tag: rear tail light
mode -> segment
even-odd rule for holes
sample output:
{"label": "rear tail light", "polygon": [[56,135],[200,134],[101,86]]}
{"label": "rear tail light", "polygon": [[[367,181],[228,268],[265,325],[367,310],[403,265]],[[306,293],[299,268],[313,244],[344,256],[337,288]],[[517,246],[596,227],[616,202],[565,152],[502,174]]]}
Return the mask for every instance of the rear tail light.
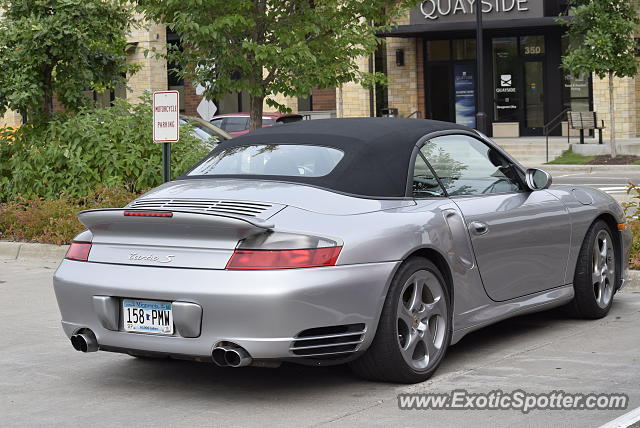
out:
{"label": "rear tail light", "polygon": [[65,256],[65,259],[80,261],[88,261],[89,254],[91,249],[91,243],[81,242],[72,242]]}
{"label": "rear tail light", "polygon": [[227,269],[238,270],[288,269],[318,267],[335,265],[342,247],[328,247],[324,248],[304,249],[270,250],[252,250],[236,249],[226,266]]}

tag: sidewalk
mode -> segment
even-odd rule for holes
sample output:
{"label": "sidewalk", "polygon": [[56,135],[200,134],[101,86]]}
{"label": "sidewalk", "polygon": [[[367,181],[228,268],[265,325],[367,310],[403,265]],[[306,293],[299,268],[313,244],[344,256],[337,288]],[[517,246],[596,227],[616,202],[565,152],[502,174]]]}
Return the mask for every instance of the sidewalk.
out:
{"label": "sidewalk", "polygon": [[16,260],[31,259],[39,259],[49,261],[59,261],[63,259],[66,253],[68,247],[67,245],[59,246],[50,244],[28,243],[9,241],[0,241],[0,259]]}

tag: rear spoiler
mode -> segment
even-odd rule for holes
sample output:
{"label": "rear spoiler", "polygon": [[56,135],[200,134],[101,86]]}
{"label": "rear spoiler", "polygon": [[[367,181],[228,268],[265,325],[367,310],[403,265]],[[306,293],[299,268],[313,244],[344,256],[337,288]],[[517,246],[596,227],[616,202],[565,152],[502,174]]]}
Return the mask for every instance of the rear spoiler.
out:
{"label": "rear spoiler", "polygon": [[274,224],[263,219],[247,216],[218,213],[180,210],[128,208],[106,208],[104,209],[98,209],[84,210],[78,213],[78,218],[81,223],[89,229],[100,223],[104,224],[105,220],[115,220],[120,217],[125,218],[125,212],[154,213],[165,213],[180,214],[180,218],[188,218],[192,216],[195,218],[202,216],[216,217],[221,219],[228,219],[230,224],[239,222],[243,222],[256,228],[268,230],[275,228]]}

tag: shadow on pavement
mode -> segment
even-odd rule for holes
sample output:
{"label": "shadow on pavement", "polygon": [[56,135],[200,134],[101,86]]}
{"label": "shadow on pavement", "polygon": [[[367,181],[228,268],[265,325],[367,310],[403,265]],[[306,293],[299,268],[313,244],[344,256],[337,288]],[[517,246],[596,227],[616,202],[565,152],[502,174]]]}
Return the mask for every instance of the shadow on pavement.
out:
{"label": "shadow on pavement", "polygon": [[[200,392],[209,391],[221,394],[227,399],[236,399],[248,393],[254,397],[266,394],[277,394],[269,399],[292,397],[312,386],[313,394],[323,394],[328,389],[353,389],[354,395],[371,395],[377,389],[389,389],[387,385],[368,382],[355,377],[346,365],[327,367],[311,367],[285,363],[278,369],[249,367],[240,369],[220,368],[211,364],[166,359],[160,360],[138,359],[131,357],[110,355],[111,360],[102,368],[112,374],[116,373],[119,380],[113,379],[105,372],[91,380],[94,384],[108,383],[112,386],[122,386],[122,378],[126,378],[128,383],[154,383],[163,394],[170,394],[187,389]],[[560,311],[553,310],[531,315],[527,315],[504,321],[469,334],[456,345],[451,347],[441,368],[432,379],[437,380],[438,376],[467,367],[489,351],[497,358],[508,355],[513,349],[507,350],[507,343],[518,343],[518,339],[546,329],[559,328],[570,319]]]}

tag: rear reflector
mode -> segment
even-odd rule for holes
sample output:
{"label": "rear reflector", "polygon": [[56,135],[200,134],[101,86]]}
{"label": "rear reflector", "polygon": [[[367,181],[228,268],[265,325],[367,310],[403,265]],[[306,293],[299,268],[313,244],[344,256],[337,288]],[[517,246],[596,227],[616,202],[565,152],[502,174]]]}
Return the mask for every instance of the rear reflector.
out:
{"label": "rear reflector", "polygon": [[78,242],[72,242],[65,256],[66,259],[80,261],[87,261],[88,259],[91,248],[92,243]]}
{"label": "rear reflector", "polygon": [[171,212],[163,212],[143,211],[125,211],[123,216],[128,216],[149,217],[173,217],[173,213]]}
{"label": "rear reflector", "polygon": [[284,250],[235,250],[226,267],[227,269],[248,270],[275,269],[287,269],[332,266],[336,263],[342,247],[331,247],[327,248],[306,249]]}

